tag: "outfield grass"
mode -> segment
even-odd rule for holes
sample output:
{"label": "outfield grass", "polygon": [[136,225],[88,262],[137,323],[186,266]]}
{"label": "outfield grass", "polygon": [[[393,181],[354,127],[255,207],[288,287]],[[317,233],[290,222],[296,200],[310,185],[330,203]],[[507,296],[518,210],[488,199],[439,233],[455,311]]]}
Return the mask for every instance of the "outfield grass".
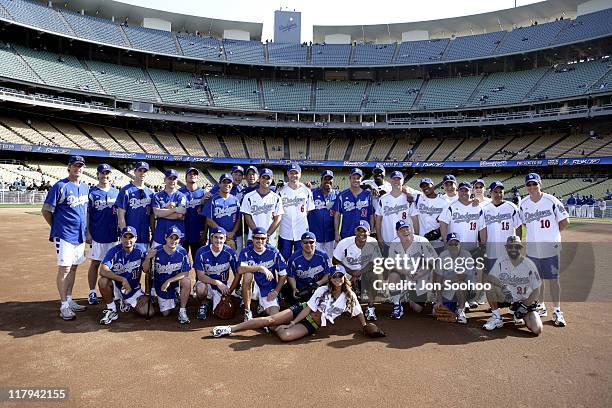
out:
{"label": "outfield grass", "polygon": [[36,208],[38,209],[42,208],[42,204],[0,204],[0,208]]}

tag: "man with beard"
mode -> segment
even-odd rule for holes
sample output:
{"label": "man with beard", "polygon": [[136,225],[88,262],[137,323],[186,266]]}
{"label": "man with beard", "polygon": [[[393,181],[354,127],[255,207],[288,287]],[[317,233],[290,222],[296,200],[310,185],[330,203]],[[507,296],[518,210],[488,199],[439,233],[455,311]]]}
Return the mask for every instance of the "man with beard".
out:
{"label": "man with beard", "polygon": [[314,209],[308,213],[308,220],[309,230],[314,233],[317,238],[317,249],[325,252],[331,258],[333,255],[335,233],[334,232],[334,216],[332,208],[337,197],[336,191],[332,188],[334,173],[330,170],[324,170],[321,174],[321,187],[312,190],[312,194],[314,202]]}

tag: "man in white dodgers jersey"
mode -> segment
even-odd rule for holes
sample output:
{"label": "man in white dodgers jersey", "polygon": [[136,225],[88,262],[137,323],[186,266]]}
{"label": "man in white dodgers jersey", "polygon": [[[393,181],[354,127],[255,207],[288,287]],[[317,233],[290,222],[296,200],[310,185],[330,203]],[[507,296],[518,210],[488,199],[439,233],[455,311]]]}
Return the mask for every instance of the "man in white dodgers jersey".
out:
{"label": "man in white dodgers jersey", "polygon": [[439,253],[444,249],[444,243],[441,237],[440,226],[438,218],[442,211],[448,207],[448,203],[443,196],[437,194],[435,190],[434,184],[431,178],[422,178],[420,184],[422,194],[417,195],[413,204],[416,212],[416,216],[413,220],[414,229],[415,233],[428,239],[435,250]]}
{"label": "man in white dodgers jersey", "polygon": [[265,168],[261,170],[259,181],[259,188],[245,195],[242,201],[240,211],[245,215],[244,220],[249,229],[248,234],[248,240],[252,239],[252,231],[257,227],[261,227],[267,229],[268,239],[268,243],[273,246],[277,245],[277,231],[284,211],[280,196],[269,189],[273,178],[273,172],[269,169]]}
{"label": "man in white dodgers jersey", "polygon": [[[536,173],[530,173],[525,177],[525,182],[529,195],[520,202],[520,217],[526,227],[527,255],[535,264],[542,279],[549,282],[551,296],[553,300],[553,323],[559,327],[564,327],[566,323],[563,313],[560,308],[560,287],[559,280],[561,237],[561,231],[565,229],[569,223],[569,216],[562,203],[555,197],[541,191],[541,177]],[[538,297],[542,302],[539,306],[539,312],[542,317],[547,315],[544,299],[544,280]]]}
{"label": "man in white dodgers jersey", "polygon": [[472,183],[473,187],[473,191],[474,199],[478,200],[478,203],[483,206],[491,202],[491,198],[486,197],[485,194],[485,183],[483,179],[477,179]]}
{"label": "man in white dodgers jersey", "polygon": [[[449,205],[454,202],[458,200],[457,185],[457,181],[455,175],[449,174],[443,177],[442,181],[442,185],[445,192],[445,194],[441,196],[446,200]],[[442,235],[445,236],[447,235]]]}

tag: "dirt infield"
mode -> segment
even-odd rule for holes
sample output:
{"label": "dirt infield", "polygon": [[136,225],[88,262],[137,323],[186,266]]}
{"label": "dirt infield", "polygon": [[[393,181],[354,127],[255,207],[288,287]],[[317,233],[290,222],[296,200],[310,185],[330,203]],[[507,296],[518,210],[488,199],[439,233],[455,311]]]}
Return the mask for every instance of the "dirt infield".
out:
{"label": "dirt infield", "polygon": [[[90,307],[73,322],[59,320],[53,248],[47,240],[48,228],[36,210],[0,209],[0,235],[5,238],[0,251],[2,255],[0,298],[0,344],[1,356],[0,387],[68,387],[69,399],[62,405],[75,407],[138,406],[151,402],[156,406],[329,406],[498,406],[571,406],[606,407],[612,404],[611,302],[565,303],[568,328],[556,328],[546,319],[544,334],[537,338],[511,324],[491,333],[479,329],[488,316],[485,308],[468,314],[469,322],[466,327],[433,321],[430,316],[409,314],[399,321],[388,320],[389,304],[379,307],[380,325],[389,336],[372,342],[355,333],[358,323],[345,317],[316,335],[290,344],[282,344],[272,336],[252,331],[231,338],[214,339],[209,336],[210,327],[220,322],[210,318],[202,323],[193,318],[191,325],[181,326],[175,316],[148,321],[124,314],[109,327],[98,325],[103,305]],[[589,224],[573,225],[563,236],[566,241],[609,242],[612,224]],[[599,265],[605,243],[593,249],[597,260],[594,290],[597,299],[611,299],[612,289],[609,265]],[[83,300],[87,293],[85,264],[80,266],[74,294]],[[192,305],[188,311],[192,318],[196,314]],[[23,403],[10,403],[6,406],[23,406]]]}

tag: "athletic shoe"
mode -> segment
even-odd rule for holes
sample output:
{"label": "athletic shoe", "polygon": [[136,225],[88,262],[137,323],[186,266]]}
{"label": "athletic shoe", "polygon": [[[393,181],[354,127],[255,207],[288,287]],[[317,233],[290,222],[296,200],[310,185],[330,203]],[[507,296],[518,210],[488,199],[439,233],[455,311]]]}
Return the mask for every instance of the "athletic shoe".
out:
{"label": "athletic shoe", "polygon": [[547,310],[545,304],[546,303],[539,303],[536,308],[536,310],[538,313],[540,317],[546,317],[547,315]]}
{"label": "athletic shoe", "polygon": [[393,309],[390,315],[390,318],[395,319],[399,319],[403,316],[404,312],[403,307],[401,304],[396,304]]}
{"label": "athletic shoe", "polygon": [[205,320],[207,316],[208,310],[208,305],[206,304],[201,304],[199,308],[198,307],[197,318],[199,320]]}
{"label": "athletic shoe", "polygon": [[249,321],[253,319],[253,315],[251,310],[245,310],[244,313],[244,322],[245,322]]}
{"label": "athletic shoe", "polygon": [[461,309],[459,309],[456,311],[457,317],[457,323],[462,324],[467,324],[467,319],[465,313],[465,311]]}
{"label": "athletic shoe", "polygon": [[73,300],[70,300],[69,302],[69,306],[72,311],[75,312],[83,312],[88,308],[85,306],[80,305]]}
{"label": "athletic shoe", "polygon": [[118,315],[116,311],[115,310],[105,309],[103,312],[103,316],[99,323],[104,325],[108,325],[112,323],[112,321],[113,321],[118,319]]}
{"label": "athletic shoe", "polygon": [[212,332],[213,336],[217,338],[225,336],[229,336],[232,332],[231,330],[231,326],[217,326],[213,328]]}
{"label": "athletic shoe", "polygon": [[60,317],[64,320],[73,320],[77,317],[76,316],[73,310],[69,307],[61,307],[60,310]]}
{"label": "athletic shoe", "polygon": [[131,309],[131,305],[123,300],[120,300],[120,311],[124,313],[126,313],[130,311]]}
{"label": "athletic shoe", "polygon": [[265,310],[261,304],[259,306],[258,304],[257,313],[258,315],[262,315],[265,311]]}
{"label": "athletic shoe", "polygon": [[494,330],[494,329],[503,327],[504,323],[500,316],[498,317],[494,315],[492,315],[483,326],[484,329],[490,331]]}
{"label": "athletic shoe", "polygon": [[473,300],[471,301],[469,301],[468,306],[469,309],[477,309],[479,307],[479,303],[477,301]]}
{"label": "athletic shoe", "polygon": [[525,324],[524,319],[520,318],[517,318],[512,312],[513,320],[514,324],[517,326],[521,326]]}
{"label": "athletic shoe", "polygon": [[377,319],[376,312],[375,314],[375,309],[372,305],[372,307],[366,307],[366,311],[365,316],[366,320],[371,321],[376,321]]}
{"label": "athletic shoe", "polygon": [[563,312],[559,311],[555,311],[552,316],[553,318],[554,325],[560,327],[564,327],[566,326],[566,322],[564,318]]}
{"label": "athletic shoe", "polygon": [[91,305],[95,305],[99,304],[99,301],[95,292],[91,292],[88,296],[88,304]]}
{"label": "athletic shoe", "polygon": [[181,324],[186,324],[190,323],[190,319],[188,317],[186,310],[179,310],[179,312],[178,319]]}

